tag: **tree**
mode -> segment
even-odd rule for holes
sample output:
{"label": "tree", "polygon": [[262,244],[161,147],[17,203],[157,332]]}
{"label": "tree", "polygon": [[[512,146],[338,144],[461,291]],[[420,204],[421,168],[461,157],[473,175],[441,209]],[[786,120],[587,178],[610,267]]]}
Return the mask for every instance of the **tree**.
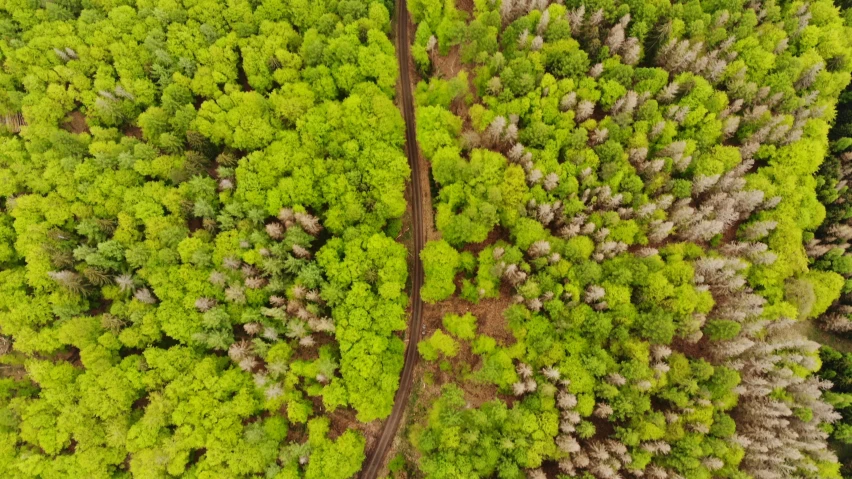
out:
{"label": "tree", "polygon": [[198,131],[217,144],[222,144],[236,149],[249,150],[261,149],[269,144],[275,139],[276,129],[280,128],[280,123],[272,115],[272,108],[268,100],[256,92],[235,92],[220,97],[215,101],[209,100],[202,104],[193,126]]}
{"label": "tree", "polygon": [[428,361],[435,361],[441,355],[447,358],[452,358],[456,356],[459,348],[458,344],[451,336],[447,335],[440,330],[436,330],[428,339],[419,342],[417,346],[422,357]]}
{"label": "tree", "polygon": [[334,441],[329,440],[326,436],[329,429],[329,422],[327,418],[316,418],[309,425],[309,443],[312,449],[309,463],[305,472],[305,478],[336,478],[343,479],[351,477],[358,472],[365,457],[364,451],[365,441],[362,436],[351,430],[347,431]]}
{"label": "tree", "polygon": [[474,339],[476,335],[476,330],[477,318],[468,312],[462,316],[453,314],[445,315],[442,322],[447,331],[454,336],[460,339],[469,341]]}
{"label": "tree", "polygon": [[436,302],[450,297],[455,291],[454,279],[460,264],[458,252],[444,240],[428,242],[422,251],[420,255],[424,267],[425,281],[420,292],[425,302]]}

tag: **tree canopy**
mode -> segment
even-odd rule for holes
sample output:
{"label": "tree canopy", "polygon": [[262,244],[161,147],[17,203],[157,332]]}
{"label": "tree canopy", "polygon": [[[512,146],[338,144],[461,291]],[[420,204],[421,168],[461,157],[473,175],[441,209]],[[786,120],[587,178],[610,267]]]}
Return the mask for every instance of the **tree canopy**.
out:
{"label": "tree canopy", "polygon": [[0,377],[0,477],[216,477],[343,478],[355,476],[364,458],[365,437],[358,427],[339,435],[337,422],[350,413],[363,423],[388,416],[403,363],[403,345],[394,333],[405,328],[408,277],[405,248],[392,239],[406,207],[403,191],[409,171],[403,151],[403,120],[394,103],[397,68],[390,32],[390,3],[365,1],[258,1],[94,2],[73,0],[58,2],[15,2],[0,4],[0,270]]}

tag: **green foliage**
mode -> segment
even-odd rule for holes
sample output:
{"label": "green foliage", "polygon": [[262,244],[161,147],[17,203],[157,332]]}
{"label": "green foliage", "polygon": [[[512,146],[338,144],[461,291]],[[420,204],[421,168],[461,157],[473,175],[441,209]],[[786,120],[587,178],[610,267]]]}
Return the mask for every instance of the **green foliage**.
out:
{"label": "green foliage", "polygon": [[442,148],[431,158],[433,174],[436,182],[443,186],[438,197],[436,224],[446,241],[452,245],[457,246],[470,242],[474,243],[483,241],[502,215],[508,215],[519,207],[521,197],[517,194],[524,189],[522,178],[517,166],[507,164],[504,156],[485,150],[473,150],[469,161],[464,160],[450,148]]}
{"label": "green foliage", "polygon": [[459,339],[471,341],[475,338],[476,332],[477,318],[469,312],[461,316],[453,314],[445,315],[442,321],[445,329],[451,334]]}
{"label": "green foliage", "polygon": [[316,418],[308,425],[309,435],[308,443],[311,448],[311,460],[306,468],[304,478],[323,479],[327,478],[342,479],[352,477],[357,474],[365,457],[364,451],[365,443],[364,437],[351,430],[346,431],[334,441],[328,439],[329,423],[328,418]]}
{"label": "green foliage", "polygon": [[[510,409],[501,401],[490,401],[477,408],[466,408],[462,391],[453,385],[444,387],[441,397],[431,406],[428,423],[421,429],[412,431],[412,440],[419,449],[427,453],[421,461],[420,467],[427,477],[461,477],[480,478],[491,477],[510,478],[521,477],[521,468],[531,468],[540,466],[543,459],[556,453],[552,439],[557,430],[558,414],[552,407],[543,410],[536,404],[519,403]],[[477,457],[478,461],[468,461],[466,457]]]}
{"label": "green foliage", "polygon": [[811,271],[804,276],[788,281],[785,290],[788,300],[797,306],[800,319],[816,317],[824,313],[839,296],[845,280],[835,272]]}
{"label": "green foliage", "polygon": [[458,353],[459,346],[457,342],[450,336],[444,333],[439,328],[427,339],[420,341],[417,346],[418,350],[422,357],[428,361],[434,361],[438,359],[440,355],[447,358],[454,358]]}
{"label": "green foliage", "polygon": [[711,340],[718,341],[733,339],[737,336],[741,329],[741,325],[733,321],[723,320],[715,320],[708,323],[705,330]]}
{"label": "green foliage", "polygon": [[446,109],[457,99],[465,99],[469,96],[468,89],[468,77],[466,71],[461,71],[456,77],[450,80],[444,80],[435,78],[431,79],[429,83],[423,82],[418,83],[415,93],[417,105],[425,106],[439,106]]}
{"label": "green foliage", "polygon": [[222,95],[215,102],[209,101],[202,104],[194,125],[195,129],[215,143],[243,150],[254,150],[261,149],[269,145],[275,138],[276,131],[280,126],[272,115],[272,108],[269,101],[256,92],[233,92],[229,95]]}
{"label": "green foliage", "polygon": [[[407,252],[402,245],[379,233],[363,239],[353,235],[345,241],[341,238],[330,240],[317,255],[318,263],[325,271],[329,281],[321,293],[334,305],[332,313],[336,326],[335,336],[341,348],[341,374],[349,394],[349,401],[359,414],[359,419],[366,422],[389,414],[393,404],[393,394],[398,386],[398,379],[402,366],[403,343],[392,333],[405,329],[405,309],[408,299],[403,291],[407,280]],[[332,297],[342,291],[347,291],[343,297],[332,301]],[[381,394],[376,394],[377,383]]]}
{"label": "green foliage", "polygon": [[459,254],[450,244],[443,240],[428,242],[420,254],[424,267],[425,281],[420,293],[425,302],[436,302],[450,297],[455,291],[456,287],[454,281],[455,276],[460,264]]}
{"label": "green foliage", "polygon": [[[833,424],[829,429],[832,440],[845,444],[850,444],[851,439],[849,425],[852,420],[852,356],[847,352],[841,352],[823,344],[819,351],[819,356],[822,362],[822,367],[818,373],[821,378],[830,381],[833,385],[831,391],[826,393],[826,401],[833,406],[836,411],[840,413],[841,419]],[[848,460],[842,460],[842,470],[844,477],[850,472],[850,464]]]}
{"label": "green foliage", "polygon": [[[555,406],[562,419],[553,441],[561,450],[542,459],[556,462],[567,477],[613,477],[627,475],[739,478],[794,474],[838,478],[838,464],[826,455],[808,452],[827,448],[822,438],[807,446],[784,437],[792,430],[823,437],[833,417],[811,375],[818,367],[812,343],[799,339],[788,318],[814,318],[847,332],[852,265],[844,258],[850,237],[847,174],[849,121],[829,135],[839,96],[850,80],[852,44],[844,17],[829,1],[754,6],[739,2],[571,2],[538,5],[506,0],[495,4],[477,0],[461,35],[454,6],[420,3],[411,9],[418,28],[415,60],[424,76],[452,78],[458,64],[448,47],[457,44],[462,67],[473,79],[474,100],[463,105],[443,81],[424,81],[418,89],[418,136],[435,181],[435,225],[446,242],[456,249],[478,251],[476,276],[464,269],[461,297],[472,302],[501,298],[486,306],[512,304],[503,311],[511,338],[478,336],[454,315],[445,316],[444,328],[467,342],[480,357],[458,380],[467,388],[485,382],[516,396],[515,407],[535,407],[530,433]],[[544,477],[550,470],[507,458],[513,446],[508,440],[489,451],[467,446],[502,426],[503,417],[484,417],[475,434],[454,440],[473,426],[455,422],[444,397],[411,438],[421,455],[418,466],[427,477]],[[782,467],[764,462],[765,456],[784,457]],[[831,146],[838,155],[819,168]],[[836,437],[848,437],[848,428],[834,426]],[[848,398],[823,396],[845,406]]]}
{"label": "green foliage", "polygon": [[[354,430],[329,440],[329,414],[353,414],[367,422],[389,415],[402,366],[404,345],[395,334],[406,326],[407,250],[384,233],[405,213],[404,184],[410,173],[403,151],[404,122],[393,101],[398,68],[390,39],[390,5],[382,2],[233,2],[16,2],[0,5],[2,65],[0,105],[0,353],[14,350],[0,359],[0,474],[4,477],[287,477],[342,478],[355,476],[364,460],[365,437]],[[7,366],[18,379],[5,379]]]}

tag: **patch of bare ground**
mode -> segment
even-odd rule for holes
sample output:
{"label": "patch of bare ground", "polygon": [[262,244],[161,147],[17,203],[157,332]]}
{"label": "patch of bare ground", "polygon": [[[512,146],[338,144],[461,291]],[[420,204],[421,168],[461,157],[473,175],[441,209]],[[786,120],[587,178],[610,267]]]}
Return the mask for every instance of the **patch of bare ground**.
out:
{"label": "patch of bare ground", "polygon": [[293,361],[313,361],[319,357],[319,351],[323,346],[336,344],[336,341],[333,335],[323,333],[313,334],[314,344],[308,347],[301,346],[297,348],[292,358]]}
{"label": "patch of bare ground", "polygon": [[[492,337],[502,346],[509,346],[515,343],[515,337],[509,329],[503,313],[511,304],[511,288],[505,285],[501,290],[500,297],[483,299],[476,305],[457,297],[454,297],[433,305],[424,305],[424,337],[428,337],[437,329],[442,328],[443,317],[449,314],[463,315],[467,313],[473,314],[477,319],[477,333]],[[472,375],[482,367],[482,357],[473,353],[470,343],[466,341],[459,341],[460,346],[458,355],[448,361],[452,367],[445,372],[433,364],[430,371],[437,387],[449,383],[456,383],[464,392],[469,407],[479,407],[482,403],[499,398],[511,406],[515,397],[500,394],[496,386],[478,381]]]}
{"label": "patch of bare ground", "polygon": [[14,379],[20,381],[24,379],[28,376],[24,364],[0,364],[0,378],[9,378]]}
{"label": "patch of bare ground", "polygon": [[188,227],[190,231],[190,232],[194,232],[203,228],[204,224],[204,222],[202,218],[198,218],[194,217],[188,220]]}
{"label": "patch of bare ground", "polygon": [[[366,451],[373,447],[380,433],[383,421],[374,421],[365,424],[357,420],[355,411],[350,408],[343,408],[330,412],[326,410],[320,396],[312,396],[308,398],[311,402],[316,417],[329,417],[330,423],[329,438],[334,441],[348,430],[360,432],[366,439]],[[288,431],[287,442],[305,443],[308,438],[306,424],[293,424]],[[286,406],[282,406],[277,415],[286,416]]]}
{"label": "patch of bare ground", "polygon": [[473,0],[457,0],[456,5],[458,9],[472,15],[474,8],[474,4]]}
{"label": "patch of bare ground", "polygon": [[[307,426],[304,424],[293,424],[289,427],[285,442],[288,444],[297,443],[301,444],[307,442],[308,437],[307,430]],[[286,417],[286,407],[282,407],[278,414]]]}
{"label": "patch of bare ground", "polygon": [[433,201],[430,181],[431,175],[431,167],[430,163],[424,156],[418,146],[418,162],[422,172],[427,172],[428,174],[420,176],[421,188],[420,187],[421,196],[420,200],[425,207],[422,210],[421,215],[423,220],[424,236],[426,242],[441,239],[441,234],[437,231],[435,221],[435,212],[433,206]]}
{"label": "patch of bare ground", "polygon": [[61,126],[65,130],[75,134],[90,133],[90,130],[85,117],[79,110],[73,111],[66,117]]}
{"label": "patch of bare ground", "polygon": [[[504,401],[511,407],[515,400],[513,396],[500,393],[496,386],[472,379],[471,374],[481,367],[481,358],[472,352],[469,342],[459,341],[460,348],[457,356],[449,360],[450,368],[445,371],[440,368],[438,362],[420,361],[414,373],[414,383],[411,396],[401,428],[387,456],[388,462],[400,454],[408,465],[394,477],[409,479],[423,477],[415,467],[420,455],[410,441],[410,435],[416,428],[424,425],[430,407],[440,395],[444,384],[455,384],[463,391],[468,407],[475,408],[486,402],[496,399]],[[502,289],[499,298],[481,300],[477,305],[456,297],[434,304],[424,304],[421,337],[426,337],[442,326],[442,318],[448,314],[462,315],[469,312],[478,318],[477,332],[493,337],[502,345],[512,345],[515,340],[503,316],[503,311],[511,305],[511,289],[507,286]],[[497,239],[499,235],[477,246],[481,249]],[[384,469],[381,474],[387,474],[388,470]]]}
{"label": "patch of bare ground", "polygon": [[430,57],[434,71],[434,76],[444,79],[451,79],[456,77],[464,68],[460,56],[460,48],[458,45],[450,48],[446,55],[441,54],[437,46],[430,51]]}
{"label": "patch of bare ground", "polygon": [[381,431],[383,421],[374,421],[365,424],[357,420],[355,411],[349,408],[336,410],[334,413],[324,413],[330,418],[331,426],[329,436],[332,439],[336,439],[348,430],[360,431],[366,437],[366,445],[365,450],[371,450]]}
{"label": "patch of bare ground", "polygon": [[612,438],[615,433],[615,423],[614,423],[607,419],[599,418],[593,415],[586,418],[589,421],[595,426],[595,434],[591,440],[603,441]]}
{"label": "patch of bare ground", "polygon": [[[729,227],[723,232],[721,238],[720,245],[728,244],[736,242],[737,238],[737,234],[741,225],[747,220],[737,220]],[[707,247],[705,245],[701,245],[706,249]]]}
{"label": "patch of bare ground", "polygon": [[449,51],[448,55],[445,56],[440,54],[436,47],[430,54],[436,76],[445,79],[450,79],[454,78],[463,70],[467,71],[468,87],[470,102],[463,98],[457,98],[450,104],[450,111],[462,119],[463,123],[463,131],[473,130],[469,114],[469,105],[478,103],[479,101],[477,90],[474,83],[474,74],[466,69],[460,58],[460,46],[454,46]]}
{"label": "patch of bare ground", "polygon": [[414,248],[411,224],[413,215],[412,206],[412,202],[416,201],[420,201],[423,206],[421,213],[423,230],[426,242],[441,239],[441,234],[435,229],[434,208],[432,208],[432,194],[430,184],[431,166],[418,147],[418,167],[421,172],[430,174],[422,174],[419,176],[420,186],[420,197],[417,199],[413,198],[412,188],[410,183],[406,184],[405,196],[407,203],[406,210],[402,218],[402,228],[396,240],[406,246],[410,253],[409,263],[409,271],[412,271],[413,254]]}
{"label": "patch of bare ground", "polygon": [[142,131],[140,127],[133,125],[135,126],[130,126],[126,128],[122,133],[126,136],[131,137],[141,140],[143,139],[143,135]]}
{"label": "patch of bare ground", "polygon": [[[476,408],[489,401],[497,399],[504,401],[510,408],[514,403],[516,397],[500,393],[496,386],[478,381],[469,376],[481,366],[481,358],[472,352],[469,342],[459,341],[460,348],[457,356],[449,360],[450,367],[447,371],[441,370],[438,362],[420,361],[415,370],[411,395],[401,427],[387,455],[387,462],[400,455],[404,460],[406,466],[392,477],[396,479],[413,479],[423,477],[416,466],[420,456],[410,439],[412,432],[424,425],[432,404],[440,397],[442,388],[446,384],[455,384],[463,391],[467,407]],[[442,326],[442,317],[447,314],[461,315],[470,312],[478,318],[477,333],[491,336],[503,345],[511,345],[515,340],[502,314],[511,304],[510,295],[512,290],[507,286],[501,290],[501,297],[494,299],[485,299],[476,304],[454,297],[436,304],[424,304],[422,337],[426,337]],[[386,465],[380,473],[379,478],[390,473]]]}
{"label": "patch of bare ground", "polygon": [[710,353],[708,349],[709,344],[709,340],[707,336],[704,336],[696,342],[691,342],[679,337],[674,338],[671,345],[674,350],[684,354],[688,357],[697,358],[704,358],[708,357]]}
{"label": "patch of bare ground", "polygon": [[[380,434],[383,421],[374,421],[366,424],[356,420],[356,412],[350,408],[344,408],[338,409],[333,412],[327,411],[320,396],[309,396],[308,399],[311,403],[316,417],[328,417],[330,421],[330,429],[329,436],[333,441],[348,430],[360,431],[366,439],[366,445],[367,451],[372,447]],[[292,359],[296,361],[311,361],[317,359],[321,347],[335,343],[334,337],[327,334],[315,334],[315,345],[308,347],[298,347]],[[307,430],[304,424],[294,424],[289,428],[287,438],[288,442],[303,443],[307,440]],[[287,411],[286,405],[281,407],[277,414],[286,417]]]}
{"label": "patch of bare ground", "polygon": [[424,321],[422,333],[423,337],[431,335],[437,329],[442,328],[442,318],[449,314],[463,315],[470,312],[477,318],[477,333],[485,334],[492,337],[504,346],[514,344],[515,340],[514,336],[509,329],[503,313],[511,304],[511,288],[507,285],[502,285],[500,298],[488,298],[480,300],[478,304],[474,304],[455,296],[435,304],[424,304]]}
{"label": "patch of bare ground", "polygon": [[[423,311],[423,327],[421,332],[424,337],[432,334],[436,329],[441,328],[443,317],[448,314],[464,315],[469,312],[477,317],[477,330],[479,334],[485,334],[494,338],[503,345],[510,345],[514,343],[515,339],[506,322],[503,313],[511,304],[512,291],[510,286],[502,284],[498,298],[486,298],[481,300],[476,304],[471,303],[455,295],[443,301],[433,304],[425,303]],[[489,234],[484,241],[467,245],[461,249],[477,256],[484,249],[500,240],[509,241],[509,232],[505,228],[495,227]],[[457,292],[461,290],[461,275],[455,280]]]}
{"label": "patch of bare ground", "polygon": [[477,255],[483,250],[489,246],[501,240],[511,244],[509,230],[501,226],[495,226],[489,233],[485,240],[479,243],[473,243],[465,245],[462,249],[462,251],[467,251]]}
{"label": "patch of bare ground", "polygon": [[484,334],[493,338],[503,345],[510,346],[515,343],[516,339],[509,327],[503,313],[507,309],[513,304],[511,300],[512,293],[511,286],[503,283],[500,290],[500,297],[495,299],[489,299],[481,300],[480,303],[470,310],[478,318],[477,329],[480,334]]}
{"label": "patch of bare ground", "polygon": [[554,461],[546,461],[542,464],[541,468],[547,478],[558,478],[562,473],[558,466],[558,463]]}
{"label": "patch of bare ground", "polygon": [[[440,369],[438,362],[420,361],[415,369],[411,394],[402,424],[386,457],[388,462],[401,455],[406,466],[392,477],[396,479],[411,479],[423,477],[416,467],[420,455],[410,440],[411,432],[424,425],[430,408],[440,395],[443,385],[451,383],[456,384],[464,393],[468,407],[475,408],[490,400],[499,399],[511,407],[515,400],[513,396],[500,393],[496,386],[477,381],[468,376],[482,366],[481,358],[472,352],[468,341],[459,341],[460,348],[457,356],[449,360],[450,367],[446,372]],[[511,288],[504,285],[499,298],[481,300],[478,304],[472,304],[456,296],[435,304],[424,304],[421,338],[429,336],[437,329],[442,327],[442,318],[447,314],[462,315],[469,312],[477,317],[477,332],[493,337],[502,345],[511,345],[516,341],[503,316],[503,311],[511,305]],[[500,232],[492,234],[484,243],[468,246],[477,252],[502,237]],[[378,477],[390,474],[386,463]]]}
{"label": "patch of bare ground", "polygon": [[[74,110],[62,121],[61,128],[69,132],[76,134],[90,133],[90,129],[85,115],[78,110]],[[141,140],[143,140],[143,134],[141,128],[135,125],[132,125],[127,127],[122,131],[123,135]]]}

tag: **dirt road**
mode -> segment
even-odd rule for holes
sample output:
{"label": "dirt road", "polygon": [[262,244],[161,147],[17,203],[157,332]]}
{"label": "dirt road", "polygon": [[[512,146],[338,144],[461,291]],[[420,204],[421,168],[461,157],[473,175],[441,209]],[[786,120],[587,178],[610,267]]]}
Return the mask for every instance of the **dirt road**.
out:
{"label": "dirt road", "polygon": [[408,341],[405,356],[405,361],[400,380],[400,385],[395,397],[393,410],[384,425],[380,438],[366,460],[360,476],[363,479],[375,479],[384,462],[385,457],[395,437],[405,411],[412,385],[412,379],[414,368],[419,357],[416,346],[420,335],[423,305],[420,292],[423,280],[422,264],[418,256],[424,245],[423,218],[422,210],[420,172],[418,168],[418,150],[416,137],[413,98],[409,79],[409,61],[410,51],[408,14],[406,0],[397,0],[395,9],[396,21],[397,56],[399,68],[399,80],[401,88],[400,108],[404,118],[406,130],[406,151],[411,171],[411,196],[412,216],[411,223],[415,256],[412,277],[412,290],[411,297],[412,311],[407,333]]}

